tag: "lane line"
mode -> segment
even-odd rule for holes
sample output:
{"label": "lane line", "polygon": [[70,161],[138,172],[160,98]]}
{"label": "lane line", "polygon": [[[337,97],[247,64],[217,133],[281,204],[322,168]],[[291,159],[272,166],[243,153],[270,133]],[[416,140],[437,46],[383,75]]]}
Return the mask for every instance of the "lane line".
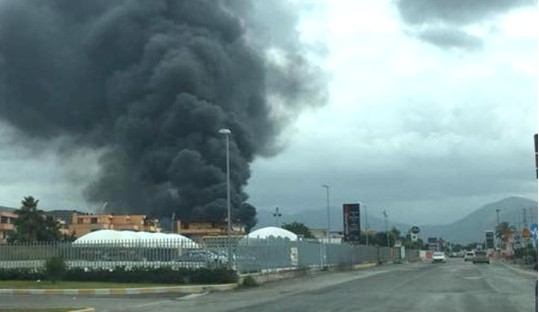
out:
{"label": "lane line", "polygon": [[205,293],[201,293],[191,294],[181,297],[176,298],[175,300],[191,300],[198,297],[207,295],[210,293],[208,292],[203,292]]}

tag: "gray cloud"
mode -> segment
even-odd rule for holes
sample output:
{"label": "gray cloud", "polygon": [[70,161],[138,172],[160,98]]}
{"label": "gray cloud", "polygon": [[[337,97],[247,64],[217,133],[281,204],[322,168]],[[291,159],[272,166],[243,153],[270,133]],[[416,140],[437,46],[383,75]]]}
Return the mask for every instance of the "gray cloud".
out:
{"label": "gray cloud", "polygon": [[420,39],[442,48],[458,48],[471,50],[480,49],[483,45],[482,40],[478,37],[467,33],[462,30],[444,27],[433,27],[427,29],[423,31],[417,31],[416,36]]}
{"label": "gray cloud", "polygon": [[412,30],[409,34],[434,45],[443,48],[460,48],[470,50],[479,49],[482,45],[482,39],[467,32],[462,27],[469,25],[480,23],[485,20],[508,12],[517,8],[536,5],[536,1],[532,0],[517,0],[513,1],[499,0],[461,0],[443,1],[421,0],[396,0],[395,3],[402,20],[410,26]]}
{"label": "gray cloud", "polygon": [[519,7],[536,5],[536,1],[532,0],[455,0],[448,1],[428,0],[396,0],[396,5],[403,20],[410,24],[426,24],[439,23],[459,25],[465,25],[475,23],[498,14],[502,14]]}

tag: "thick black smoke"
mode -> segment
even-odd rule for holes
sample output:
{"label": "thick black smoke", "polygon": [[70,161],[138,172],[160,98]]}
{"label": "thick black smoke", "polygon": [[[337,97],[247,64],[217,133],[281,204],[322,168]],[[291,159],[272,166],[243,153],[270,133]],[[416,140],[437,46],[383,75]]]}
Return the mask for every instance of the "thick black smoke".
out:
{"label": "thick black smoke", "polygon": [[[296,19],[281,1],[272,1],[281,37],[267,36],[265,41],[256,37],[263,32],[270,34],[267,21],[272,19],[262,12],[272,4],[258,5],[255,1],[173,0],[132,1],[126,0],[0,0],[0,117],[26,135],[46,141],[61,136],[68,136],[74,147],[92,147],[106,151],[100,159],[101,171],[86,188],[85,195],[90,202],[108,202],[108,209],[114,212],[144,213],[159,216],[176,215],[183,219],[202,219],[221,220],[225,215],[226,199],[225,140],[217,131],[222,127],[231,129],[231,173],[233,218],[253,225],[256,213],[243,190],[250,176],[249,165],[257,155],[270,155],[278,151],[277,138],[287,120],[306,104],[317,105],[323,101],[325,89],[318,70],[309,64],[303,56],[295,28]],[[268,51],[277,51],[277,57],[268,57]]]}

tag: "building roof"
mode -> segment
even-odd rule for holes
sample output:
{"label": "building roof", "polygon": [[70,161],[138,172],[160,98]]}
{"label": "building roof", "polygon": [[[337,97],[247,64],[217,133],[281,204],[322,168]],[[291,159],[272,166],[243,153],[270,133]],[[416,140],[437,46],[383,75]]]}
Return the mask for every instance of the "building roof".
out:
{"label": "building roof", "polygon": [[271,227],[265,227],[254,231],[245,236],[248,238],[266,239],[269,238],[286,238],[294,241],[298,240],[298,236],[292,232],[281,228],[275,227],[269,226]]}
{"label": "building roof", "polygon": [[160,247],[190,247],[194,248],[198,247],[196,243],[190,239],[182,235],[176,234],[154,233],[145,232],[123,231],[109,230],[105,229],[92,232],[82,236],[72,243],[76,245],[87,245],[110,244],[118,244],[122,246],[137,246]]}

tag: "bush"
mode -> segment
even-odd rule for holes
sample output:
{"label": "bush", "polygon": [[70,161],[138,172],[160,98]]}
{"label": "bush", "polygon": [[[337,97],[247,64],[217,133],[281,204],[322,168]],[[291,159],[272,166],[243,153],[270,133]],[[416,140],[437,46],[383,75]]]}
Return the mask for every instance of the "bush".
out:
{"label": "bush", "polygon": [[43,271],[39,271],[34,269],[24,268],[18,268],[14,269],[0,269],[0,280],[45,280],[45,275]]}
{"label": "bush", "polygon": [[258,286],[258,284],[255,279],[251,276],[246,276],[243,280],[243,281],[241,286],[244,287],[249,288]]}
{"label": "bush", "polygon": [[45,274],[48,280],[52,281],[54,283],[57,281],[62,279],[67,270],[67,265],[63,258],[61,257],[52,257],[47,260],[45,264]]}
{"label": "bush", "polygon": [[148,267],[137,267],[131,268],[121,267],[117,267],[113,269],[93,269],[74,268],[66,269],[63,259],[54,259],[52,258],[47,261],[45,270],[23,269],[0,269],[0,280],[37,280],[46,278],[52,281],[58,280],[75,281],[135,283],[187,284],[206,284],[237,283],[237,275],[235,271],[225,268],[199,268],[195,269],[187,268],[182,268],[160,267],[156,268]]}
{"label": "bush", "polygon": [[224,268],[200,268],[196,269],[182,268],[176,269],[169,267],[160,267],[156,268],[148,267],[137,267],[128,269],[124,267],[117,267],[113,270],[103,269],[86,271],[82,269],[75,269],[69,270],[65,280],[92,281],[125,282],[130,283],[136,282],[153,283],[180,284],[200,284],[223,283],[232,283],[237,282],[237,276],[235,271]]}

